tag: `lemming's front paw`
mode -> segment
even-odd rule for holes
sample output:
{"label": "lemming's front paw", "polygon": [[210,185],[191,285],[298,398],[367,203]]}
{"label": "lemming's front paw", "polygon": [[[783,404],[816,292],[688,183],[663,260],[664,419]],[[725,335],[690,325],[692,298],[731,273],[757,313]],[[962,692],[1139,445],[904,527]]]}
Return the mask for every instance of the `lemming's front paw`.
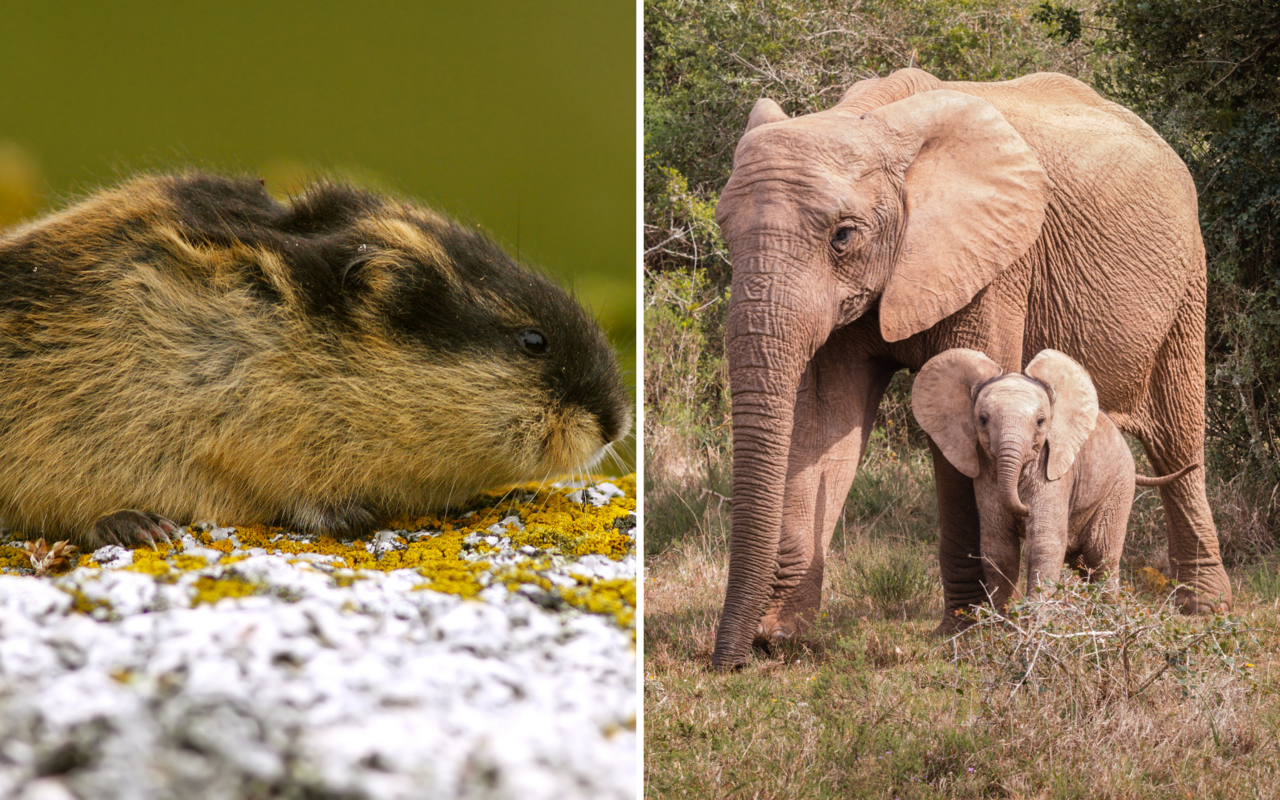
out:
{"label": "lemming's front paw", "polygon": [[130,509],[125,509],[99,518],[86,536],[87,551],[106,545],[117,545],[125,547],[149,546],[154,548],[158,541],[171,542],[171,536],[178,536],[181,528],[171,520],[153,513]]}

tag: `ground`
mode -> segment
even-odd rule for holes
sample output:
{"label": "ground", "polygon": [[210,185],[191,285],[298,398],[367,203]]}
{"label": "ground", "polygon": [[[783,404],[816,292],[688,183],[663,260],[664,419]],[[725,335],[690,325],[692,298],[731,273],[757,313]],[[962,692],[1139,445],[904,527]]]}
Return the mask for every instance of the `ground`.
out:
{"label": "ground", "polygon": [[1060,586],[1049,603],[1003,620],[988,613],[970,633],[946,640],[933,634],[941,601],[934,548],[902,539],[849,536],[829,558],[822,618],[796,642],[756,657],[741,671],[717,674],[709,665],[728,564],[722,537],[694,531],[688,540],[646,560],[644,583],[645,797],[857,798],[1249,798],[1271,796],[1280,782],[1280,643],[1275,568],[1269,585],[1233,570],[1237,604],[1229,615],[1189,618],[1177,614],[1168,581],[1150,566],[1127,571],[1119,599],[1072,580]]}

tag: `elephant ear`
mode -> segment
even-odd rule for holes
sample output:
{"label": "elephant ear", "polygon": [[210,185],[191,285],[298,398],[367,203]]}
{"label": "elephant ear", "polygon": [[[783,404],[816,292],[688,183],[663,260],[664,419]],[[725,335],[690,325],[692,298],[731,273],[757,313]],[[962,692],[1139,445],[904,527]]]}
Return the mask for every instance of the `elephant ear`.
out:
{"label": "elephant ear", "polygon": [[1068,356],[1055,350],[1047,349],[1039,353],[1025,368],[1024,374],[1045,384],[1051,390],[1052,414],[1048,436],[1049,449],[1047,476],[1049,480],[1058,480],[1069,470],[1080,448],[1096,426],[1099,410],[1095,387],[1084,368]]}
{"label": "elephant ear", "polygon": [[950,463],[968,477],[977,477],[979,470],[977,454],[977,433],[974,425],[972,391],[975,386],[1002,373],[1001,367],[981,352],[967,349],[953,349],[944,352],[926,362],[915,379],[912,391],[912,411],[919,425],[933,440]]}
{"label": "elephant ear", "polygon": [[789,119],[789,117],[777,102],[769,98],[760,98],[754,105],[750,114],[744,135],[760,125],[781,121]]}
{"label": "elephant ear", "polygon": [[866,113],[866,117],[880,119],[903,147],[905,218],[898,258],[883,293],[880,308],[881,333],[887,341],[898,341],[927,329],[967,305],[977,293],[1030,248],[1040,233],[1052,184],[1034,152],[994,106],[980,98],[950,90],[922,92]]}
{"label": "elephant ear", "polygon": [[862,113],[874,109],[919,93],[943,88],[944,84],[931,74],[916,68],[904,68],[896,71],[884,78],[872,78],[858,81],[847,89],[838,102],[839,107]]}

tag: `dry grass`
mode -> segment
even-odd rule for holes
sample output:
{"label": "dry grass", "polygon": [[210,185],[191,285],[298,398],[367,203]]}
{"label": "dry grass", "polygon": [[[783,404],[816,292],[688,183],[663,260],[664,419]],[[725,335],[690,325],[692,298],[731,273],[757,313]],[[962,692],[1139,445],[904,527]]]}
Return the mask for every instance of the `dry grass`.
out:
{"label": "dry grass", "polygon": [[1273,796],[1280,785],[1280,633],[1280,572],[1266,554],[1275,543],[1269,508],[1231,483],[1212,485],[1223,538],[1252,544],[1230,550],[1237,605],[1231,617],[1184,618],[1168,608],[1168,583],[1159,571],[1165,539],[1158,499],[1139,498],[1122,569],[1128,589],[1112,598],[1076,581],[1059,585],[1051,603],[1020,608],[1003,618],[988,612],[968,634],[949,642],[932,635],[941,598],[936,559],[936,516],[927,458],[883,436],[874,446],[852,492],[827,565],[823,612],[815,626],[793,644],[757,656],[745,669],[725,675],[710,671],[710,658],[727,569],[725,538],[729,505],[701,507],[693,534],[670,542],[645,568],[645,784],[648,797],[1252,798]]}

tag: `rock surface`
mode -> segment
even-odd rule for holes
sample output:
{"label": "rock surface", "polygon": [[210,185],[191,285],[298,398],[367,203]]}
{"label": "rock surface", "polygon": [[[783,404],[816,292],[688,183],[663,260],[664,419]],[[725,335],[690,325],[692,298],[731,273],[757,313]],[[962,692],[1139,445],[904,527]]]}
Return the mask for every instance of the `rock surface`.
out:
{"label": "rock surface", "polygon": [[451,519],[425,518],[354,544],[260,528],[190,528],[178,543],[156,550],[103,547],[66,574],[50,578],[24,575],[24,551],[0,546],[0,798],[241,798],[248,797],[633,798],[637,779],[635,612],[634,478],[616,482],[579,485],[522,496]]}

